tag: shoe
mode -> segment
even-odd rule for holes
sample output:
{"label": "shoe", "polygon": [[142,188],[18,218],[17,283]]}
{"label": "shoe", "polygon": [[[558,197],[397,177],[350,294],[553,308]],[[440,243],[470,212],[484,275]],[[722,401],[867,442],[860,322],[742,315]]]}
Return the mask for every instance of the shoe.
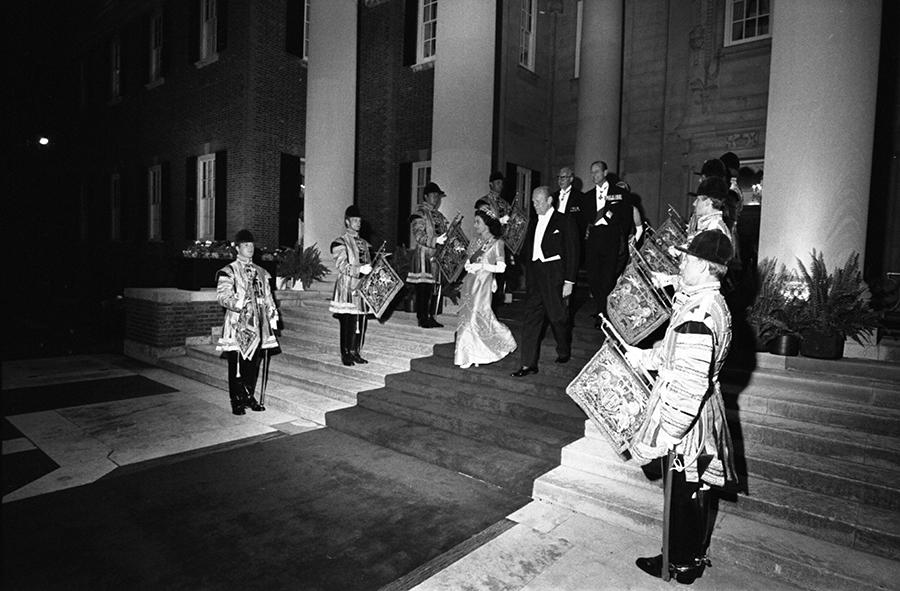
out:
{"label": "shoe", "polygon": [[563,364],[567,363],[570,359],[571,355],[561,355],[556,358],[555,363],[559,364]]}
{"label": "shoe", "polygon": [[[670,563],[669,566],[670,575],[679,583],[688,585],[693,583],[697,578],[702,577],[704,568],[708,563],[708,559],[697,559],[694,564],[680,565]],[[644,557],[638,558],[635,562],[636,566],[648,574],[657,578],[662,578],[662,554],[652,557]]]}
{"label": "shoe", "polygon": [[444,327],[444,325],[438,322],[433,317],[428,319],[431,325],[431,327],[436,328],[440,328]]}
{"label": "shoe", "polygon": [[355,363],[360,364],[367,364],[368,362],[367,360],[361,357],[359,353],[355,351],[351,353],[352,359]]}
{"label": "shoe", "polygon": [[351,354],[346,352],[342,352],[341,357],[342,364],[346,366],[353,366],[355,363],[353,358]]}
{"label": "shoe", "polygon": [[258,412],[265,411],[265,407],[256,400],[255,397],[252,396],[244,401],[244,407],[249,408],[253,411]]}
{"label": "shoe", "polygon": [[538,368],[536,367],[523,366],[518,370],[510,374],[513,377],[522,377],[526,376],[530,374],[538,374]]}
{"label": "shoe", "polygon": [[435,326],[432,319],[426,318],[427,319],[419,320],[418,322],[418,326],[422,328],[434,328]]}
{"label": "shoe", "polygon": [[246,414],[243,406],[239,405],[235,406],[233,404],[232,409],[232,413],[235,415],[244,415]]}

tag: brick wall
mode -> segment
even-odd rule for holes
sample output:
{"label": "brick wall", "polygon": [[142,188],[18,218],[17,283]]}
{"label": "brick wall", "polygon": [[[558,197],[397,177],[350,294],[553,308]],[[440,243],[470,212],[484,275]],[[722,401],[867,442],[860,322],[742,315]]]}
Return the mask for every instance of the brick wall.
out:
{"label": "brick wall", "polygon": [[215,301],[200,302],[196,301],[174,302],[160,302],[125,297],[125,312],[126,318],[125,335],[126,339],[161,348],[184,346],[186,337],[209,336],[213,327],[222,325],[224,312],[221,306]]}

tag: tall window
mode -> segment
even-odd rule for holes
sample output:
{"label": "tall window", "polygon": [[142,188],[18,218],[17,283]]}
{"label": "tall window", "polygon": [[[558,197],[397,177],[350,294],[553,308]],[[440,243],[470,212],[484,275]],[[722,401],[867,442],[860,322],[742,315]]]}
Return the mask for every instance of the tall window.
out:
{"label": "tall window", "polygon": [[149,223],[148,232],[148,236],[150,240],[161,240],[161,208],[162,186],[162,168],[159,164],[148,168],[148,178],[147,182],[148,192],[148,219]]}
{"label": "tall window", "polygon": [[531,210],[532,174],[532,170],[521,166],[516,166],[516,199],[520,201],[520,205],[528,218]]}
{"label": "tall window", "polygon": [[[414,211],[418,204],[423,201],[424,192],[423,191],[425,186],[431,179],[431,160],[427,161],[421,161],[412,163],[411,186],[410,196],[411,196],[409,212]],[[414,244],[414,238],[410,229],[409,240],[408,244]]]}
{"label": "tall window", "polygon": [[575,49],[574,78],[580,78],[580,68],[581,48],[583,21],[583,0],[578,0],[576,7],[576,30]]}
{"label": "tall window", "polygon": [[149,57],[150,61],[149,68],[149,82],[156,82],[161,80],[162,76],[162,66],[163,20],[161,14],[157,14],[151,17],[150,24],[150,40]]}
{"label": "tall window", "polygon": [[422,63],[435,60],[436,51],[437,4],[437,0],[420,0],[419,5],[419,19],[417,53],[417,63]]}
{"label": "tall window", "polygon": [[303,30],[303,34],[302,59],[308,59],[309,55],[309,28],[310,20],[309,22],[310,8],[310,0],[305,0],[304,3]]}
{"label": "tall window", "polygon": [[121,179],[119,173],[113,173],[110,177],[110,239],[116,241],[121,240],[121,218],[122,214],[121,199]]}
{"label": "tall window", "polygon": [[110,46],[110,99],[116,99],[121,97],[121,39],[117,36],[112,39]]}
{"label": "tall window", "polygon": [[197,238],[201,240],[213,240],[215,232],[215,154],[198,157],[197,164]]}
{"label": "tall window", "polygon": [[216,55],[217,39],[217,11],[216,0],[200,0],[201,4],[200,41],[200,61],[209,59]]}
{"label": "tall window", "polygon": [[537,4],[536,0],[521,0],[520,29],[519,58],[519,65],[533,71],[535,66],[535,34],[537,18]]}
{"label": "tall window", "polygon": [[725,29],[725,37],[724,44],[728,46],[771,37],[771,0],[726,0]]}

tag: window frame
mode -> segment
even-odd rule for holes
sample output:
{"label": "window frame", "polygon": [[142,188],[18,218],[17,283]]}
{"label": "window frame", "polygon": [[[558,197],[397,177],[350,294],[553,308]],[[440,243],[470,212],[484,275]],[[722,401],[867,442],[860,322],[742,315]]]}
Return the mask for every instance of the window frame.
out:
{"label": "window frame", "polygon": [[217,0],[199,0],[200,4],[199,59],[200,63],[211,61],[217,58],[218,5],[217,7]]}
{"label": "window frame", "polygon": [[303,19],[302,28],[303,40],[301,50],[301,56],[303,60],[308,61],[309,57],[309,27],[310,23],[309,18],[310,4],[310,0],[304,0]]}
{"label": "window frame", "polygon": [[118,34],[113,36],[110,42],[110,84],[109,88],[110,96],[110,100],[115,101],[121,99],[122,95],[122,47],[121,38]]}
{"label": "window frame", "polygon": [[121,241],[122,237],[122,203],[121,180],[121,174],[113,171],[110,175],[109,193],[110,197],[110,241]]}
{"label": "window frame", "polygon": [[[438,0],[418,0],[417,40],[416,53],[416,65],[426,64],[432,62],[436,59],[436,41]],[[433,19],[425,22],[425,14],[426,2],[429,7],[433,7]],[[426,26],[433,24],[432,35],[426,38]],[[425,43],[431,43],[431,54],[425,55]]]}
{"label": "window frame", "polygon": [[583,0],[577,0],[576,7],[576,30],[575,47],[574,68],[573,79],[580,79],[581,44],[583,32]]}
{"label": "window frame", "polygon": [[207,154],[197,157],[197,168],[196,181],[197,185],[196,236],[198,240],[215,240],[216,206],[216,167],[216,154]]}
{"label": "window frame", "polygon": [[[734,6],[737,1],[745,5],[749,0],[726,0],[723,31],[723,47],[730,47],[749,43],[771,39],[772,35],[772,3],[776,0],[766,0],[769,4],[767,13],[763,15],[759,15],[758,9],[755,17],[757,24],[760,17],[763,16],[767,17],[768,23],[767,33],[750,37],[746,37],[736,40],[733,39],[734,16]],[[741,21],[745,22],[750,19],[745,18]],[[762,0],[756,0],[758,4]]]}
{"label": "window frame", "polygon": [[535,68],[536,35],[537,19],[537,0],[520,0],[519,49],[518,65],[534,72]]}
{"label": "window frame", "polygon": [[159,83],[163,81],[162,70],[162,65],[163,39],[164,29],[163,16],[160,11],[151,15],[150,20],[149,43],[149,84]]}
{"label": "window frame", "polygon": [[530,219],[530,213],[532,209],[530,198],[531,200],[532,169],[527,168],[516,164],[516,200],[521,196],[523,200],[521,204],[521,209],[524,213],[526,219]]}
{"label": "window frame", "polygon": [[155,165],[148,168],[147,186],[148,192],[148,239],[151,241],[158,241],[162,239],[162,221],[161,217],[162,191],[162,165]]}
{"label": "window frame", "polygon": [[[410,212],[414,212],[416,208],[423,200],[424,195],[423,192],[424,186],[431,181],[432,160],[411,162],[410,189]],[[409,240],[408,244],[414,244],[415,240],[411,229],[410,228]]]}

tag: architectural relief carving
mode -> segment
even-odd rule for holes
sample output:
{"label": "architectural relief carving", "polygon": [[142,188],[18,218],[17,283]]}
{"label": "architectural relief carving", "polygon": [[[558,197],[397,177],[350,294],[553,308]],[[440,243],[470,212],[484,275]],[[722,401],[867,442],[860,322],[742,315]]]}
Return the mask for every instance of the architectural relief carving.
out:
{"label": "architectural relief carving", "polygon": [[708,114],[714,92],[718,87],[719,56],[715,49],[718,45],[715,38],[717,32],[715,2],[708,0],[701,0],[694,3],[696,10],[695,14],[698,21],[691,30],[689,35],[690,61],[689,88],[694,96],[694,104],[699,104],[702,114]]}
{"label": "architectural relief carving", "polygon": [[726,137],[726,145],[731,150],[758,146],[760,142],[760,133],[757,129],[756,131],[751,131],[731,134]]}

